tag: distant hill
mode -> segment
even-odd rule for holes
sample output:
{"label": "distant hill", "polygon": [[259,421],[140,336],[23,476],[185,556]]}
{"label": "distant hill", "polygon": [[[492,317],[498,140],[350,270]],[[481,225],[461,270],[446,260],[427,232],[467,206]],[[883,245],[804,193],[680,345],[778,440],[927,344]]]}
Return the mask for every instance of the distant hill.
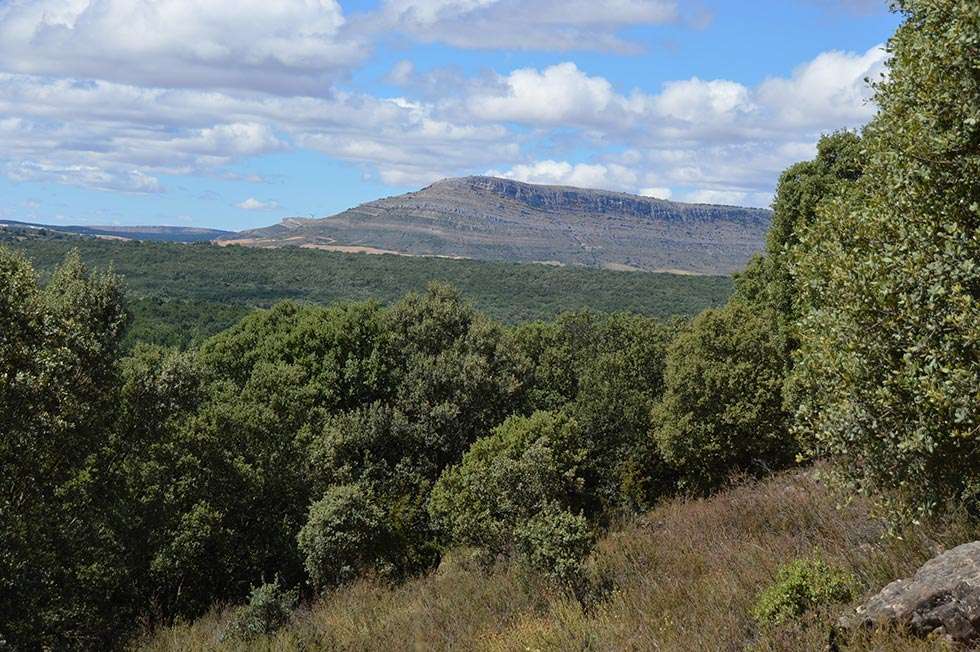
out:
{"label": "distant hill", "polygon": [[771,217],[768,210],[703,204],[686,204],[615,192],[558,186],[535,185],[493,177],[468,177],[443,180],[414,193],[376,200],[323,219],[289,218],[274,226],[221,236],[218,244],[237,244],[259,247],[295,246],[331,250],[545,263],[625,270],[662,271],[701,274],[729,274],[743,268],[750,257],[762,248]]}
{"label": "distant hill", "polygon": [[165,226],[74,226],[50,225],[22,222],[10,220],[0,220],[0,228],[33,229],[42,229],[51,231],[107,238],[115,238],[132,240],[181,242],[195,242],[210,241],[224,235],[230,235],[234,233],[229,231],[191,227]]}
{"label": "distant hill", "polygon": [[88,267],[102,269],[111,266],[123,279],[135,318],[128,340],[182,346],[229,326],[251,309],[269,306],[284,299],[328,305],[338,301],[373,300],[389,305],[411,291],[423,291],[429,282],[453,283],[480,311],[502,322],[513,323],[551,318],[564,311],[631,312],[654,316],[693,315],[704,309],[723,305],[732,292],[732,277],[617,272],[591,268],[519,264],[497,261],[453,260],[433,257],[369,256],[289,247],[268,249],[110,239],[35,229],[0,228],[0,245],[23,252],[41,273],[50,273],[70,251],[77,250]]}

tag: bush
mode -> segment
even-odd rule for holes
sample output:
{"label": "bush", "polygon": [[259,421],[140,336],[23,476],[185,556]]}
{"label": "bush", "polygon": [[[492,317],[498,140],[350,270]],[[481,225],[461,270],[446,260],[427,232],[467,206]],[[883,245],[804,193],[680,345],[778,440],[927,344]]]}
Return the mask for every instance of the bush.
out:
{"label": "bush", "polygon": [[666,461],[678,469],[683,487],[703,491],[719,485],[735,472],[758,472],[783,467],[793,460],[796,448],[786,429],[786,417],[782,405],[782,390],[786,361],[786,337],[778,321],[767,311],[759,313],[736,300],[722,309],[705,311],[669,346],[666,364],[664,396],[652,412],[654,436]]}
{"label": "bush", "polygon": [[239,607],[233,612],[230,623],[222,638],[248,641],[260,636],[272,634],[288,623],[290,617],[298,602],[298,590],[285,590],[277,579],[275,582],[263,584],[252,589],[248,603]]}
{"label": "bush", "polygon": [[562,586],[574,589],[580,589],[585,582],[583,563],[595,544],[595,534],[584,515],[571,513],[556,503],[550,503],[516,528],[514,534],[516,546],[521,562],[531,569],[545,574],[549,579]]}
{"label": "bush", "polygon": [[375,502],[372,495],[362,485],[339,485],[329,488],[323,498],[311,506],[308,521],[298,535],[299,548],[305,557],[305,566],[311,580],[317,587],[329,587],[352,580],[362,571],[374,565],[386,537],[385,513]]}
{"label": "bush", "polygon": [[778,571],[776,582],[760,594],[752,609],[752,616],[760,626],[775,626],[798,617],[809,611],[832,604],[848,602],[855,596],[855,580],[852,575],[833,569],[820,559],[800,559],[785,565]]}
{"label": "bush", "polygon": [[495,554],[509,552],[514,540],[516,528],[547,506],[560,501],[565,506],[580,510],[586,503],[586,489],[581,470],[588,457],[577,422],[562,413],[538,412],[529,417],[511,417],[489,436],[477,441],[464,456],[462,462],[444,473],[433,490],[429,508],[433,521],[451,543],[476,546]]}

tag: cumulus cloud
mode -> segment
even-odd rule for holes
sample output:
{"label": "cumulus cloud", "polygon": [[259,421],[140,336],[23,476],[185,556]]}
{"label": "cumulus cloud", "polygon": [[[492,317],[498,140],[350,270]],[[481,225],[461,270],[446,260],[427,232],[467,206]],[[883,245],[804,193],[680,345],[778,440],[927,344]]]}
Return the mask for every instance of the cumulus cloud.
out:
{"label": "cumulus cloud", "polygon": [[620,37],[620,31],[632,26],[664,24],[678,19],[679,11],[675,0],[542,0],[385,0],[380,12],[366,20],[370,30],[396,30],[423,42],[439,42],[462,48],[478,48],[536,50],[609,50],[625,52],[637,52],[641,46]]}
{"label": "cumulus cloud", "polygon": [[704,123],[721,121],[730,122],[742,115],[751,113],[756,109],[751,100],[749,89],[739,83],[725,80],[717,80],[705,81],[695,77],[687,80],[666,82],[661,93],[654,99],[653,105],[658,115],[691,123],[698,122]]}
{"label": "cumulus cloud", "polygon": [[[800,66],[788,77],[768,79],[754,88],[725,79],[676,79],[655,90],[624,89],[570,61],[538,69],[524,68],[466,78],[455,72],[450,83],[436,71],[420,75],[411,61],[397,62],[386,77],[408,97],[380,97],[343,90],[335,81],[362,60],[379,29],[394,29],[417,39],[467,47],[523,47],[521,43],[552,50],[630,49],[622,35],[627,27],[680,20],[678,4],[672,0],[533,0],[384,0],[376,10],[347,18],[336,0],[237,1],[153,0],[0,0],[0,171],[14,181],[45,181],[134,194],[165,192],[164,176],[197,174],[226,178],[229,164],[272,152],[309,148],[352,164],[388,185],[422,185],[439,178],[489,170],[524,181],[616,189],[663,197],[764,202],[780,169],[810,154],[820,131],[862,124],[873,112],[864,78],[881,73],[885,54],[879,46],[864,53],[827,52]],[[246,210],[268,203],[251,198],[237,205]],[[583,144],[596,153],[582,160]]]}
{"label": "cumulus cloud", "polygon": [[822,53],[813,60],[797,68],[790,78],[769,78],[759,87],[757,94],[759,101],[767,105],[784,125],[806,128],[829,124],[852,124],[866,122],[876,111],[870,100],[871,93],[865,79],[878,80],[885,70],[886,54],[883,45],[878,45],[861,54],[836,51]]}
{"label": "cumulus cloud", "polygon": [[280,205],[275,201],[262,201],[253,197],[249,197],[243,201],[235,204],[235,207],[245,210],[252,211],[268,211],[278,209]]}
{"label": "cumulus cloud", "polygon": [[617,164],[594,164],[580,163],[574,164],[564,161],[544,160],[529,164],[519,164],[505,171],[490,171],[488,174],[530,183],[575,186],[579,187],[621,190],[635,190],[638,178],[636,172],[628,167]]}
{"label": "cumulus cloud", "polygon": [[236,88],[279,93],[323,94],[329,91],[328,80],[362,60],[368,49],[363,42],[344,33],[345,17],[337,0],[207,0],[10,0],[0,5],[0,64],[7,72],[106,80],[157,87]]}

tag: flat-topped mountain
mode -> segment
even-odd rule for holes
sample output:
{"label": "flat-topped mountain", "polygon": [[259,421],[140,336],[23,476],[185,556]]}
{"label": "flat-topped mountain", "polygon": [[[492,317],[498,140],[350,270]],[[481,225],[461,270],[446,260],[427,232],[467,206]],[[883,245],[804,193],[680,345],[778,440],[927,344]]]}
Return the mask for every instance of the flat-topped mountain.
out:
{"label": "flat-topped mountain", "polygon": [[652,271],[670,271],[703,274],[727,274],[742,269],[752,254],[761,250],[770,221],[770,211],[754,208],[680,203],[615,192],[558,186],[537,185],[491,177],[467,177],[441,180],[419,191],[373,201],[329,217],[318,219],[290,218],[275,226],[222,236],[218,242],[262,247],[297,246],[348,251],[532,262]]}

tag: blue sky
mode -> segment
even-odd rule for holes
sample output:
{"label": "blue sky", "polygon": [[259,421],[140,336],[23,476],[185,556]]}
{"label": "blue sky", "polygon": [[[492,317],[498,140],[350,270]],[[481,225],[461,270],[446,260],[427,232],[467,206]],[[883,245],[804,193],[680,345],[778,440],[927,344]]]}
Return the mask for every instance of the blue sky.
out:
{"label": "blue sky", "polygon": [[606,0],[391,0],[350,2],[307,0],[0,0],[0,218],[51,223],[104,224],[172,224],[238,229],[271,224],[286,216],[325,216],[370,199],[417,189],[441,177],[490,173],[526,181],[600,187],[679,200],[766,206],[781,169],[810,155],[821,132],[864,125],[874,110],[864,78],[884,72],[883,44],[900,20],[876,0]]}

